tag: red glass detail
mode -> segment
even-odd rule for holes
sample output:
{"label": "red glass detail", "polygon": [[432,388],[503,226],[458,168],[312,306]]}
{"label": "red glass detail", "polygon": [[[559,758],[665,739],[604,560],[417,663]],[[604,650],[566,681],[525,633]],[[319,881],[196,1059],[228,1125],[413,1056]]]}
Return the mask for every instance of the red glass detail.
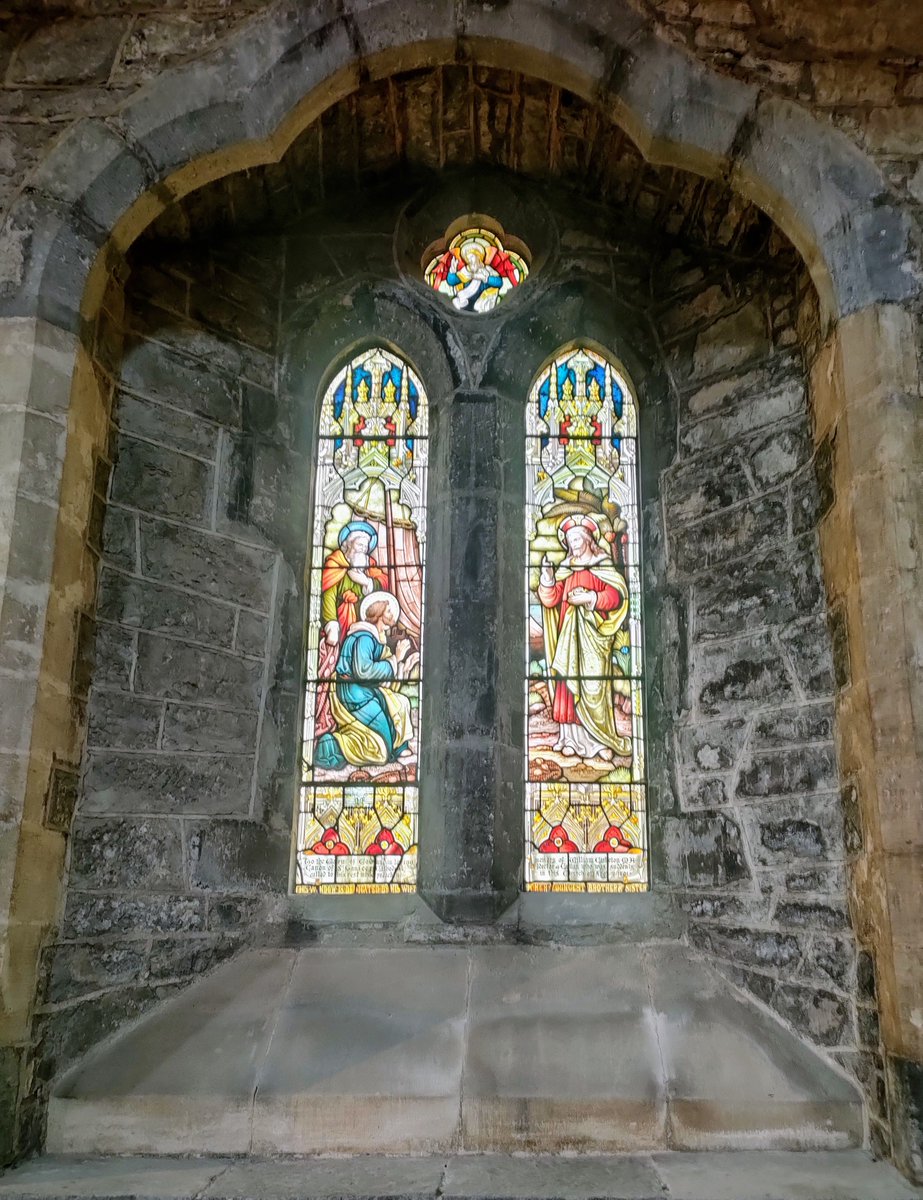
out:
{"label": "red glass detail", "polygon": [[390,830],[382,829],[365,852],[370,855],[395,855],[400,856],[404,853],[403,848],[395,839]]}
{"label": "red glass detail", "polygon": [[570,853],[578,851],[578,847],[569,837],[563,826],[559,825],[552,829],[547,839],[540,844],[538,848],[541,853]]}
{"label": "red glass detail", "polygon": [[602,841],[598,842],[594,848],[594,852],[611,853],[623,853],[630,852],[633,848],[630,843],[621,832],[619,827],[612,825],[607,830]]}
{"label": "red glass detail", "polygon": [[328,828],[323,834],[320,840],[311,848],[311,852],[320,855],[349,855],[350,851],[347,845],[340,840],[338,832],[335,828]]}

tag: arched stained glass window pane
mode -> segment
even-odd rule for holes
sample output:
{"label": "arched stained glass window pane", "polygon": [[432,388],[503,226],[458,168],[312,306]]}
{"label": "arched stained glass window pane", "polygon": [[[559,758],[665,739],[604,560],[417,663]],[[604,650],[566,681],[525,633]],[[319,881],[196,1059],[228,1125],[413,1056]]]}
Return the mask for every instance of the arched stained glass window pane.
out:
{"label": "arched stained glass window pane", "polygon": [[356,356],[335,377],[324,395],[320,416],[309,588],[303,769],[294,890],[330,894],[414,891],[417,877],[418,772],[425,532],[426,528],[427,402],[422,384],[407,362],[380,346]]}
{"label": "arched stained glass window pane", "polygon": [[535,891],[616,892],[647,889],[648,875],[642,688],[642,646],[636,405],[629,384],[609,360],[584,346],[560,354],[541,374],[530,392],[527,415],[527,677],[526,890]]}

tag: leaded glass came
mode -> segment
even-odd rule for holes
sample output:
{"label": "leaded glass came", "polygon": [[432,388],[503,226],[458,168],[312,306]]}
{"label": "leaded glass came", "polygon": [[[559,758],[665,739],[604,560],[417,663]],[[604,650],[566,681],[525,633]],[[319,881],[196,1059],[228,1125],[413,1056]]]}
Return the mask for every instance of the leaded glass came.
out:
{"label": "leaded glass came", "polygon": [[530,394],[527,413],[527,647],[526,652],[527,746],[525,887],[532,891],[620,892],[646,890],[648,875],[642,688],[642,641],[637,456],[637,409],[627,381],[607,358],[583,346],[559,355],[540,375]]}
{"label": "leaded glass came", "polygon": [[427,400],[421,383],[406,361],[378,346],[355,357],[333,378],[321,405],[310,569],[302,781],[295,874],[295,892],[331,894],[414,892],[417,878],[418,776],[427,458]]}

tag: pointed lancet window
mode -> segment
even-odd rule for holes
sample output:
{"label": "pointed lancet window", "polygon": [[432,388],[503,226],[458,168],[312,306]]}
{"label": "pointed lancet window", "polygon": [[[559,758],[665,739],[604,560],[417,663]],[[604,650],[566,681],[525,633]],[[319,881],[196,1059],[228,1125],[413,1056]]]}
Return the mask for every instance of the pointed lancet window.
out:
{"label": "pointed lancet window", "polygon": [[527,514],[527,597],[526,678],[527,735],[525,887],[529,891],[613,892],[646,890],[648,882],[642,671],[642,634],[636,405],[631,388],[614,363],[595,351],[580,345],[557,356],[540,374],[529,395],[526,426]]}
{"label": "pointed lancet window", "polygon": [[427,399],[421,382],[407,362],[381,346],[357,355],[335,375],[324,395],[320,411],[312,539],[309,554],[306,687],[302,770],[294,884],[295,892],[329,894],[412,892],[417,887],[418,787],[428,432]]}

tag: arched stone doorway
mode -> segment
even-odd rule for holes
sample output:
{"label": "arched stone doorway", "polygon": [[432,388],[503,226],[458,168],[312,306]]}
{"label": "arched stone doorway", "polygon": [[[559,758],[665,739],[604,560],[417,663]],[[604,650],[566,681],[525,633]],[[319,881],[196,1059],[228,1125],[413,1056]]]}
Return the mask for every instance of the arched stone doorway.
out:
{"label": "arched stone doorway", "polygon": [[[24,851],[15,896],[26,962],[33,960],[36,937],[49,917],[47,888],[38,899],[24,880],[57,873],[61,839],[41,829],[40,813],[54,750],[67,762],[76,761],[76,746],[60,736],[70,725],[70,681],[56,680],[51,663],[70,661],[71,610],[94,583],[79,547],[92,487],[88,468],[94,428],[101,439],[102,411],[89,360],[106,345],[83,346],[85,331],[100,298],[118,305],[118,288],[104,292],[117,255],[169,197],[238,165],[222,147],[268,136],[270,126],[297,101],[297,111],[269,141],[274,155],[312,113],[355,84],[356,72],[374,75],[443,57],[458,44],[475,48],[479,62],[495,65],[505,46],[516,42],[502,13],[470,12],[464,30],[428,11],[424,34],[407,47],[398,33],[393,47],[381,44],[384,10],[374,9],[374,23],[363,14],[331,23],[325,38],[312,31],[278,28],[265,44],[279,49],[279,67],[268,74],[245,51],[229,61],[221,82],[199,75],[200,87],[217,87],[220,103],[178,115],[174,97],[147,95],[127,114],[119,135],[89,121],[36,178],[36,191],[14,215],[8,232],[12,278],[6,310],[23,354],[25,376],[47,404],[50,391],[41,373],[50,358],[65,400],[74,361],[79,362],[70,414],[72,457],[63,463],[60,524],[54,507],[42,515],[58,530],[58,562],[71,561],[70,572],[52,571],[50,526],[44,561],[33,568],[42,589],[54,588],[41,658],[46,668],[38,715],[21,768],[32,772]],[[619,11],[608,18],[605,55],[580,24],[565,25],[537,6],[517,55],[540,74],[612,108],[649,156],[691,166],[711,175],[726,169],[740,190],[761,202],[792,238],[811,268],[832,333],[814,377],[819,435],[839,419],[839,441],[848,440],[848,394],[865,403],[865,396],[916,389],[916,362],[901,302],[913,291],[913,272],[904,269],[902,218],[883,204],[881,179],[855,151],[778,101],[760,101],[746,88],[704,75],[641,33],[635,16]],[[868,937],[877,943],[887,1043],[898,1056],[915,1057],[908,1029],[900,1019],[901,978],[887,949],[909,944],[902,935],[889,941],[884,892],[868,890]],[[826,583],[847,614],[852,682],[859,682],[866,648],[854,641],[873,632],[833,519],[824,528],[831,541]],[[852,689],[840,729],[865,729],[865,736],[840,734],[841,753],[856,750],[840,767],[866,784],[858,789],[864,806],[873,802],[882,738],[869,753],[869,707],[852,702],[862,689]],[[13,967],[12,981],[24,981],[18,1011],[24,1017],[31,998],[31,972]],[[870,846],[877,847],[876,828],[901,842],[898,830],[870,819],[865,827]],[[308,101],[305,65],[315,70],[325,64]],[[883,866],[911,870],[910,859],[884,857]],[[58,769],[53,778],[66,801],[68,773]],[[845,415],[833,407],[836,389],[842,389]],[[876,468],[862,487],[883,483]],[[848,487],[837,491],[837,504],[846,503]],[[253,142],[243,152],[266,156]],[[867,657],[879,665],[886,657],[877,651]],[[135,139],[143,155],[125,149]],[[893,767],[910,771],[906,756]],[[895,673],[887,670],[891,701]],[[97,258],[100,243],[112,246]],[[554,44],[553,59],[542,47]]]}

